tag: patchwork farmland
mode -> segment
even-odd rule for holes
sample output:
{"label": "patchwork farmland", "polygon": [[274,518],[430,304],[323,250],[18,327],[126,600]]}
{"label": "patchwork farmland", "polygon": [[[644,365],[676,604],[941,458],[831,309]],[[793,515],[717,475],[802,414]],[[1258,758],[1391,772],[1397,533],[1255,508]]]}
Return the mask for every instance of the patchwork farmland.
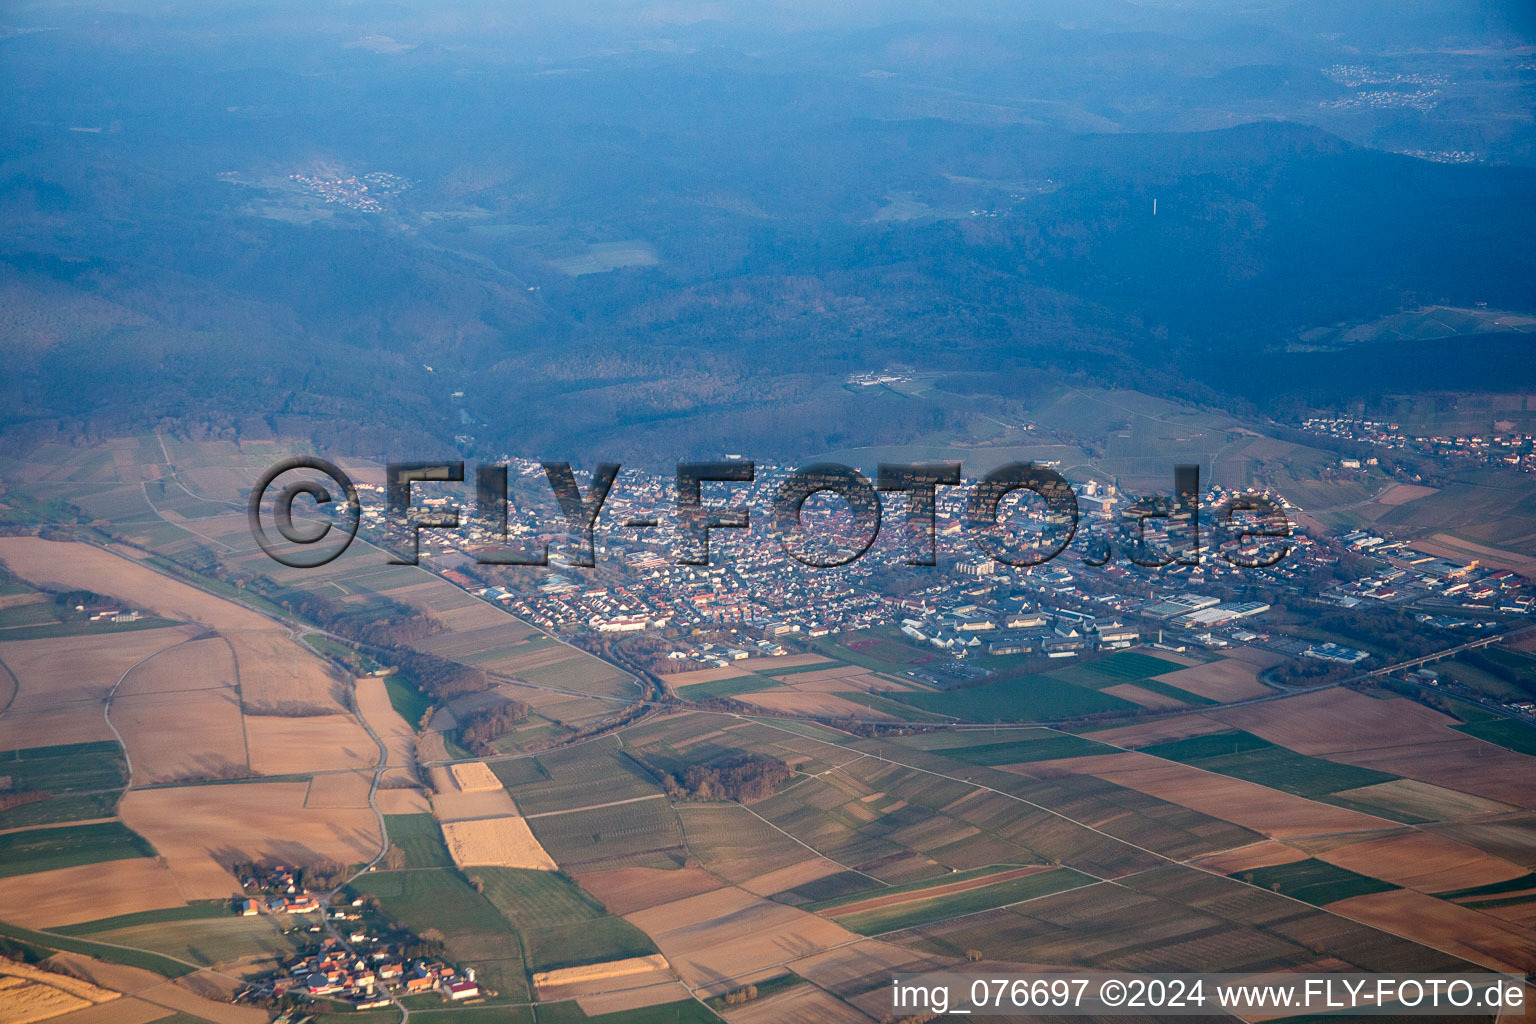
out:
{"label": "patchwork farmland", "polygon": [[[890,971],[1018,967],[1270,970],[1317,963],[1372,971],[1536,968],[1536,830],[1528,783],[1535,760],[1492,732],[1390,694],[1335,690],[1288,696],[1258,682],[1261,663],[1137,648],[1058,667],[999,661],[977,686],[924,676],[925,652],[886,635],[837,635],[801,653],[660,677],[677,700],[647,704],[629,672],[566,645],[434,573],[351,554],[313,575],[272,569],[243,547],[236,510],[184,503],[197,517],[144,529],[155,553],[0,537],[0,557],[26,593],[90,586],[148,614],[143,628],[9,635],[53,622],[0,627],[0,775],[20,798],[0,807],[0,937],[39,951],[186,980],[187,1017],[216,1023],[243,979],[269,977],[311,939],[314,916],[232,913],[236,862],[337,865],[338,902],[354,898],[442,946],[442,956],[477,973],[479,1002],[444,1009],[430,992],[411,1008],[423,1020],[735,1020],[878,1020]],[[489,672],[491,689],[439,698],[408,672],[373,676],[383,652],[300,624],[284,606],[173,567],[192,550],[273,578],[288,591],[329,594],[360,618],[407,608],[435,624],[414,651]],[[480,708],[513,699],[531,712],[471,757],[458,732]],[[732,777],[781,765],[765,792],[724,788]],[[1106,711],[1124,712],[1114,723],[1049,724]],[[750,984],[760,992],[752,1004],[724,1001]],[[100,501],[130,504],[125,484]],[[232,461],[217,472],[249,479]]]}

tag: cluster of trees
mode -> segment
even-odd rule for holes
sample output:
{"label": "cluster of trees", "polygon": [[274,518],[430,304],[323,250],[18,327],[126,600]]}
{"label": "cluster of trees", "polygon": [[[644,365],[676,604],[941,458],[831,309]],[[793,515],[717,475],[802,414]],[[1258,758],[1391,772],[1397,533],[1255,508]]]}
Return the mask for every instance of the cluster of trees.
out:
{"label": "cluster of trees", "polygon": [[761,755],[745,755],[708,764],[688,766],[680,775],[667,774],[662,782],[669,795],[675,799],[720,800],[727,799],[745,803],[765,798],[790,777],[791,771],[788,765],[777,759]]}
{"label": "cluster of trees", "polygon": [[[401,947],[402,956],[408,959],[434,959],[443,956],[446,948],[446,938],[442,932],[435,928],[428,928],[412,941],[404,942]],[[403,925],[399,930],[409,932]]]}
{"label": "cluster of trees", "polygon": [[442,625],[430,617],[393,602],[388,602],[382,607],[370,602],[366,616],[359,615],[358,610],[323,595],[278,586],[263,578],[264,586],[257,588],[266,596],[292,613],[336,634],[373,646],[389,647],[426,638],[442,630]]}
{"label": "cluster of trees", "polygon": [[330,859],[322,859],[305,865],[301,869],[301,878],[303,885],[314,891],[323,892],[334,889],[348,879],[350,871],[346,865]]}
{"label": "cluster of trees", "polygon": [[1532,661],[1527,665],[1521,665],[1520,661],[1528,661],[1522,656],[1512,656],[1505,652],[1498,652],[1511,661],[1504,660],[1484,650],[1473,649],[1458,654],[1457,659],[1531,695],[1536,696],[1536,661]]}
{"label": "cluster of trees", "polygon": [[460,722],[459,742],[475,754],[483,756],[496,752],[492,746],[493,741],[503,736],[529,715],[531,707],[521,701],[507,700],[497,705],[482,709],[469,715]]}
{"label": "cluster of trees", "polygon": [[393,647],[380,654],[380,659],[397,667],[401,678],[427,696],[440,701],[459,695],[484,691],[491,688],[492,682],[482,669],[402,647]]}
{"label": "cluster of trees", "polygon": [[724,1003],[728,1006],[737,1006],[755,1000],[758,996],[758,991],[755,985],[749,984],[743,988],[727,992],[723,997]]}
{"label": "cluster of trees", "polygon": [[444,627],[435,619],[393,602],[385,602],[382,609],[371,603],[365,618],[357,610],[325,596],[275,586],[265,595],[291,612],[331,632],[376,649],[376,659],[397,668],[403,681],[436,700],[487,690],[493,685],[483,670],[415,650],[405,645],[439,633]]}

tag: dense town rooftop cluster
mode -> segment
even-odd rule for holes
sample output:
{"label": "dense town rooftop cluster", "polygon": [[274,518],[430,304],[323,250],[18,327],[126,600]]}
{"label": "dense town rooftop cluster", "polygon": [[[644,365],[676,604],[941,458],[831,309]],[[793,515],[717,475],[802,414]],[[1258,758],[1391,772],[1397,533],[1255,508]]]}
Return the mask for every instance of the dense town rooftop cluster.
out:
{"label": "dense town rooftop cluster", "polygon": [[333,203],[366,213],[378,213],[384,210],[380,197],[393,196],[411,187],[411,182],[401,176],[385,172],[370,172],[359,177],[329,178],[300,174],[289,175],[290,179],[327,203]]}
{"label": "dense town rooftop cluster", "polygon": [[[1023,653],[1059,657],[1150,642],[1179,649],[1249,644],[1289,655],[1351,665],[1367,660],[1367,652],[1333,643],[1317,643],[1265,625],[1269,603],[1241,596],[1259,593],[1351,607],[1363,601],[1418,601],[1461,611],[1451,621],[1477,624],[1489,613],[1527,613],[1533,605],[1523,578],[1376,543],[1354,533],[1326,544],[1299,533],[1279,541],[1226,542],[1210,530],[1213,513],[1240,492],[1208,487],[1201,496],[1203,542],[1199,558],[1152,568],[1128,560],[1117,525],[1136,497],[1095,481],[1073,484],[1081,516],[1073,544],[1057,558],[1029,568],[1006,565],[977,550],[963,517],[970,486],[939,487],[935,517],[936,567],[907,564],[924,546],[905,531],[905,497],[887,496],[880,536],[863,557],[838,568],[811,568],[791,560],[767,529],[774,491],[788,470],[758,464],[755,484],[707,484],[705,504],[748,508],[752,528],[713,533],[710,565],[679,565],[679,540],[668,521],[677,496],[672,477],[625,470],[611,490],[593,536],[594,569],[561,564],[571,538],[556,508],[534,508],[549,488],[538,462],[512,462],[513,506],[505,539],[466,509],[460,530],[422,532],[422,553],[435,555],[445,577],[552,633],[572,639],[651,632],[670,638],[669,658],[698,667],[787,652],[791,641],[874,627],[899,628],[912,641],[952,654],[936,672],[964,679],[968,655]],[[509,542],[551,547],[551,565],[512,573],[482,571],[474,557]],[[833,499],[840,512],[806,506],[804,524],[833,547],[853,552],[863,543],[845,504]],[[1016,539],[1047,536],[1047,511],[1038,503],[1019,505],[1005,515]],[[1178,517],[1146,520],[1151,547],[1178,551],[1184,525]],[[1286,546],[1285,558],[1265,568],[1243,568],[1222,557],[1237,552],[1255,559],[1276,542]],[[1358,579],[1336,581],[1341,552],[1361,555],[1372,568]],[[414,503],[431,511],[463,504],[440,489],[422,488]],[[381,492],[363,512],[370,528],[384,528]],[[655,519],[656,528],[636,529],[621,524]],[[697,633],[732,640],[689,641]],[[1293,508],[1282,496],[1268,495],[1286,510]]]}
{"label": "dense town rooftop cluster", "polygon": [[324,1000],[358,1010],[389,1005],[400,997],[436,992],[449,1002],[476,999],[483,994],[472,969],[463,972],[441,958],[441,943],[414,935],[384,921],[360,896],[329,908],[303,887],[300,873],[281,865],[269,867],[253,867],[241,874],[246,896],[238,901],[237,912],[247,917],[260,914],[303,915],[307,923],[300,926],[308,937],[299,954],[285,961],[280,971],[256,980],[237,995],[235,1001],[268,1005],[296,1000]]}
{"label": "dense town rooftop cluster", "polygon": [[1515,431],[1468,435],[1440,434],[1417,435],[1404,432],[1398,424],[1351,418],[1311,418],[1301,422],[1302,429],[1311,433],[1388,449],[1400,449],[1436,457],[1518,469],[1529,472],[1536,471],[1536,434]]}

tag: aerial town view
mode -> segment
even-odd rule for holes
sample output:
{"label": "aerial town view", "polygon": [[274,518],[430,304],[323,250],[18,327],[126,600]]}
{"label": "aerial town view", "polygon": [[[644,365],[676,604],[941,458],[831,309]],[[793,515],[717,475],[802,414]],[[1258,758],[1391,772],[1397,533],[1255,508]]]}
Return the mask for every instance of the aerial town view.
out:
{"label": "aerial town view", "polygon": [[716,3],[204,5],[31,1],[0,9],[0,225],[0,1024],[920,1024],[943,1020],[1523,1020],[1536,991],[1536,9],[1501,0],[1214,3]]}

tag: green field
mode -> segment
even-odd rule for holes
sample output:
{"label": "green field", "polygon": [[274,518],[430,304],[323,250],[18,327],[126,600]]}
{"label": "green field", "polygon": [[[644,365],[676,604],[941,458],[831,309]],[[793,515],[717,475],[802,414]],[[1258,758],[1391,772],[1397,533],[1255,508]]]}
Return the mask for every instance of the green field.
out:
{"label": "green field", "polygon": [[664,798],[531,819],[529,823],[535,835],[557,863],[573,870],[596,870],[607,867],[642,866],[669,868],[680,866],[684,858],[683,837],[672,809]]}
{"label": "green field", "polygon": [[122,949],[101,944],[85,939],[35,931],[0,921],[0,938],[9,939],[37,949],[78,953],[107,962],[142,968],[169,978],[179,978],[198,970],[195,966],[181,963],[154,952]]}
{"label": "green field", "polygon": [[110,930],[154,924],[205,920],[236,917],[230,905],[223,900],[190,904],[184,906],[137,912],[51,929],[60,934],[78,936],[84,936]]}
{"label": "green field", "polygon": [[405,866],[410,869],[420,868],[453,867],[452,859],[444,843],[440,827],[432,814],[415,814],[385,815],[386,828],[389,840],[402,851],[405,857]]}
{"label": "green field", "polygon": [[1186,666],[1162,658],[1134,651],[1120,651],[1091,661],[1072,665],[1049,673],[1059,678],[1098,688],[1103,686],[1135,681],[1177,670]]}
{"label": "green field", "polygon": [[63,614],[58,605],[50,600],[32,603],[16,605],[0,609],[0,641],[7,635],[4,631],[16,627],[55,623],[63,621]]}
{"label": "green field", "polygon": [[[619,745],[616,739],[604,739],[563,748],[531,758],[504,763],[519,766],[500,776],[523,814],[533,814],[661,793],[660,788],[651,774],[633,760]],[[537,767],[537,776],[530,773]]]}
{"label": "green field", "polygon": [[1133,711],[1138,706],[1123,699],[1046,675],[1035,674],[991,682],[949,691],[893,693],[892,698],[923,710],[974,722],[1011,721],[1051,721],[1106,712]]}
{"label": "green field", "polygon": [[1339,792],[1395,780],[1394,775],[1300,754],[1248,733],[1234,730],[1139,748],[1141,752],[1309,798],[1323,798]]}
{"label": "green field", "polygon": [[378,898],[386,913],[418,932],[435,927],[447,935],[481,933],[510,933],[511,926],[488,900],[476,893],[456,872],[444,870],[368,873],[354,880],[349,886],[361,893],[371,893]]}
{"label": "green field", "polygon": [[[937,652],[917,647],[907,642],[904,636],[894,629],[866,629],[831,637],[820,638],[812,642],[814,650],[838,662],[861,666],[900,677],[915,666],[930,664],[942,657]],[[832,668],[836,665],[828,664],[817,667]]]}
{"label": "green field", "polygon": [[284,933],[276,918],[266,915],[247,917],[226,914],[218,918],[160,922],[94,932],[90,936],[95,941],[150,950],[179,959],[210,967],[248,958],[267,959],[288,956],[296,947],[296,941]]}
{"label": "green field", "polygon": [[1045,673],[1051,677],[1097,690],[1129,683],[1153,693],[1191,705],[1214,705],[1218,702],[1163,682],[1151,677],[1179,670],[1185,666],[1154,656],[1134,651],[1121,651],[1091,661],[1076,663]]}
{"label": "green field", "polygon": [[1316,859],[1308,859],[1292,863],[1239,872],[1234,876],[1252,884],[1318,906],[1355,896],[1398,889],[1399,886],[1347,870]]}
{"label": "green field", "polygon": [[1536,889],[1536,871],[1500,882],[1462,889],[1436,893],[1438,897],[1445,899],[1458,899],[1462,898],[1496,896],[1506,893],[1522,891],[1528,889]]}
{"label": "green field", "polygon": [[1523,754],[1536,756],[1536,729],[1521,722],[1500,718],[1495,720],[1453,726],[1456,730]]}
{"label": "green field", "polygon": [[[963,915],[985,911],[1093,883],[1096,879],[1068,868],[1058,868],[953,894],[937,896],[877,909],[836,916],[834,920],[844,927],[864,935],[876,935],[932,923]],[[954,880],[954,876],[946,876],[931,881],[936,884]]]}
{"label": "green field", "polygon": [[0,776],[10,776],[12,792],[45,791],[54,794],[85,790],[119,789],[127,784],[127,768],[122,749],[115,741],[34,747],[0,752]]}
{"label": "green field", "polygon": [[156,856],[156,851],[146,840],[116,821],[0,834],[0,878],[54,869],[129,858]]}
{"label": "green field", "polygon": [[658,952],[655,946],[646,934],[620,917],[606,916],[588,921],[580,921],[537,928],[519,929],[523,939],[527,966],[530,971],[540,971],[647,955]]}
{"label": "green field", "polygon": [[485,885],[484,895],[501,914],[517,928],[533,928],[599,919],[607,914],[602,904],[561,873],[491,866],[471,868],[472,876],[481,879]]}
{"label": "green field", "polygon": [[0,639],[6,642],[125,632],[162,628],[179,625],[177,621],[149,616],[129,622],[90,622],[83,619],[64,622],[17,626],[6,630],[0,635]]}
{"label": "green field", "polygon": [[[1117,752],[1117,748],[1082,737],[1043,730],[1030,730],[1039,734],[1020,739],[998,742],[989,734],[968,733],[963,736],[977,741],[970,745],[960,745],[926,748],[932,753],[974,765],[991,766],[1071,758]],[[945,739],[959,738],[959,734],[946,734]]]}
{"label": "green field", "polygon": [[680,697],[690,700],[729,697],[771,689],[782,684],[770,678],[752,673],[744,673],[743,675],[685,685],[677,691]]}
{"label": "green field", "polygon": [[0,830],[112,817],[121,794],[117,791],[107,792],[64,796],[26,802],[0,812]]}
{"label": "green field", "polygon": [[922,710],[874,693],[859,691],[837,692],[834,696],[907,721],[923,723],[941,723],[953,721],[950,717]]}
{"label": "green field", "polygon": [[[1140,652],[1122,651],[1107,656],[1077,662],[1044,672],[1026,673],[1014,669],[982,684],[939,692],[900,692],[881,695],[923,711],[973,722],[1014,721],[1051,721],[1100,713],[1136,710],[1136,704],[1102,691],[1128,682],[1191,705],[1216,703],[1150,678],[1182,667],[1177,664]],[[870,652],[882,651],[896,641],[878,638],[865,641],[870,646],[845,651],[849,660],[869,662],[882,660]],[[883,667],[883,671],[900,671],[901,665]]]}
{"label": "green field", "polygon": [[385,687],[391,704],[410,727],[416,728],[432,705],[431,700],[396,675],[385,677]]}

